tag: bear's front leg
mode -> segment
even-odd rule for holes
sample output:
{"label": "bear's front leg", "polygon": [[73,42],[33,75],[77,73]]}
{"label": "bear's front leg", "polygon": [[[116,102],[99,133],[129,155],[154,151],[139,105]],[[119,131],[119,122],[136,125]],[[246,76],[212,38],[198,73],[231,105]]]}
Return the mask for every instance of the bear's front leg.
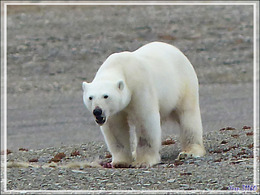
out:
{"label": "bear's front leg", "polygon": [[129,127],[126,115],[123,113],[119,113],[119,114],[109,117],[107,123],[102,126],[101,125],[101,130],[104,136],[109,151],[111,152],[112,156],[112,166],[116,168],[121,168],[130,166],[133,160],[132,155],[130,144],[130,136]]}
{"label": "bear's front leg", "polygon": [[136,158],[134,163],[133,164],[134,167],[149,167],[159,163],[160,161],[160,156],[159,152],[161,144],[161,134],[160,117],[159,112],[154,112],[156,113],[150,113],[144,117],[144,116],[139,117],[136,127],[137,144],[136,149]]}

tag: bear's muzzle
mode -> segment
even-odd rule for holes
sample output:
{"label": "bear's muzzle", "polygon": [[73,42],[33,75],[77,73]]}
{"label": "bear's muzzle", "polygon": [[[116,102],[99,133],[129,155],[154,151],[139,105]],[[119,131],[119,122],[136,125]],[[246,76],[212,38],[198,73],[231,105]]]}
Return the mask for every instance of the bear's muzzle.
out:
{"label": "bear's muzzle", "polygon": [[93,111],[93,115],[94,115],[96,119],[96,123],[101,126],[102,125],[106,122],[106,118],[103,114],[102,116],[103,112],[102,109],[98,107],[96,107]]}

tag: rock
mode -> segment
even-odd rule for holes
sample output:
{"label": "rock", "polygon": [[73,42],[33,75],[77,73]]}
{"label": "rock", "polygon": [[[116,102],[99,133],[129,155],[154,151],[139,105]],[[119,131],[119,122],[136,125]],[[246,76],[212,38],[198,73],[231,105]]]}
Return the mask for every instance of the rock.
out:
{"label": "rock", "polygon": [[171,179],[167,180],[168,183],[172,183],[176,181],[176,179]]}

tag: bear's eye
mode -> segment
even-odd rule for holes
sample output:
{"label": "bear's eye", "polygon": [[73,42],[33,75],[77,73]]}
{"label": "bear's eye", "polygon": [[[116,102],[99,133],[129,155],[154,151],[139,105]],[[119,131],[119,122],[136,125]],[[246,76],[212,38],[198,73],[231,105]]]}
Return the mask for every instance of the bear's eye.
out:
{"label": "bear's eye", "polygon": [[90,95],[89,100],[92,100],[94,98],[91,96]]}
{"label": "bear's eye", "polygon": [[102,96],[105,98],[103,99],[106,99],[110,96],[107,95]]}

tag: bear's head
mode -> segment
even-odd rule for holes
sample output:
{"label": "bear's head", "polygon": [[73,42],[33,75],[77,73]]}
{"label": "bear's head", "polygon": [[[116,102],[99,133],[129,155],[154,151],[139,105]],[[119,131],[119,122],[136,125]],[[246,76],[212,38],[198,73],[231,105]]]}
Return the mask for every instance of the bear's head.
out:
{"label": "bear's head", "polygon": [[129,103],[131,98],[130,97],[129,89],[127,87],[124,81],[121,80],[117,82],[107,81],[95,81],[91,83],[84,82],[82,83],[83,93],[83,100],[85,105],[90,112],[94,115],[96,123],[101,126],[106,123],[109,117],[114,115],[124,109]]}

